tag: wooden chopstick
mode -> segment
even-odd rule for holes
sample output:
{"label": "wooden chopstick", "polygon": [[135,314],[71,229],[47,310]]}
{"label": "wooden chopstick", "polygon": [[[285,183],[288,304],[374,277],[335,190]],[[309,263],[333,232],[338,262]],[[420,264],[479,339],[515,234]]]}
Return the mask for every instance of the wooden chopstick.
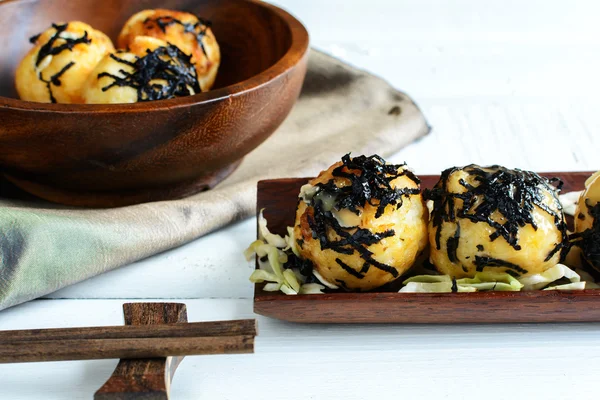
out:
{"label": "wooden chopstick", "polygon": [[156,358],[174,356],[221,354],[237,354],[252,353],[254,346],[254,336],[244,336],[155,338],[115,339],[87,339],[58,341],[56,340],[8,343],[0,346],[0,363],[36,362],[99,359],[119,359]]}
{"label": "wooden chopstick", "polygon": [[184,323],[153,325],[134,325],[95,327],[72,328],[44,329],[0,331],[0,347],[7,343],[38,341],[96,339],[118,339],[184,337],[238,336],[257,336],[256,320],[243,320],[208,322]]}
{"label": "wooden chopstick", "polygon": [[0,331],[0,363],[34,362],[118,358],[124,359],[153,358],[176,356],[218,354],[240,354],[253,352],[255,338],[257,331],[255,319],[234,321],[185,323],[158,325],[136,325],[97,327]]}

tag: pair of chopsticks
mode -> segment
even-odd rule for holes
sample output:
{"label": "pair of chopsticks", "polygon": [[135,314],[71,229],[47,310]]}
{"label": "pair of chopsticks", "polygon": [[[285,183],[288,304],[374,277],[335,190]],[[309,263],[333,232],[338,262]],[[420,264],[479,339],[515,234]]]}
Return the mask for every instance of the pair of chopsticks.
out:
{"label": "pair of chopsticks", "polygon": [[0,363],[10,363],[121,358],[121,359],[156,358],[175,356],[219,354],[235,354],[252,353],[254,349],[254,339],[257,334],[256,320],[229,321],[167,324],[155,325],[137,325],[73,328],[0,331]]}

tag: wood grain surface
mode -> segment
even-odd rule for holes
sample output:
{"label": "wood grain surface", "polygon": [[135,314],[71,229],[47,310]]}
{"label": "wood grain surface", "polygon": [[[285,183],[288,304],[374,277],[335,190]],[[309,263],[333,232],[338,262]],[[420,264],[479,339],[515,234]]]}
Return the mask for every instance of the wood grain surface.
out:
{"label": "wood grain surface", "polygon": [[37,341],[66,340],[72,341],[97,339],[106,340],[110,339],[163,338],[210,337],[250,335],[256,336],[256,322],[251,320],[201,322],[191,323],[175,323],[155,324],[150,327],[143,325],[108,326],[90,327],[47,329],[17,330],[0,331],[0,345],[18,342],[24,344]]}
{"label": "wood grain surface", "polygon": [[[266,3],[250,0],[125,0],[74,2],[67,0],[48,0],[42,1],[10,0],[0,2],[0,40],[3,50],[0,66],[0,170],[14,183],[37,196],[61,203],[80,206],[114,206],[179,197],[211,187],[230,173],[242,157],[263,142],[284,120],[298,97],[306,71],[308,35],[303,26],[287,12]],[[148,8],[164,8],[189,11],[211,20],[222,54],[221,65],[214,90],[196,95],[169,100],[128,104],[82,105],[32,103],[17,100],[14,90],[14,72],[19,61],[30,48],[27,39],[58,21],[81,20],[115,38],[126,20],[136,12]]]}
{"label": "wood grain surface", "polygon": [[[167,400],[169,396],[169,387],[176,370],[184,357],[169,357],[156,359],[134,360],[122,359],[109,379],[94,395],[94,400],[133,400],[142,398],[149,400]],[[184,323],[188,322],[186,304],[174,303],[130,303],[123,305],[123,309],[126,325],[153,325],[169,323]]]}
{"label": "wood grain surface", "polygon": [[[289,296],[279,292],[264,292],[261,284],[256,284],[254,298],[254,311],[259,314],[288,321],[308,323],[432,323],[437,324],[474,323],[539,322],[571,322],[600,321],[600,290],[568,291],[443,293],[408,293],[386,292],[352,293],[337,292],[321,295],[305,295]],[[295,211],[300,187],[307,182],[307,178],[262,181],[258,183],[257,210],[262,209],[272,231],[279,234],[285,234],[285,227],[294,224]],[[560,177],[564,183],[563,192],[581,190],[590,172],[557,172],[541,174],[550,177]],[[431,188],[440,176],[420,176],[423,188]]]}

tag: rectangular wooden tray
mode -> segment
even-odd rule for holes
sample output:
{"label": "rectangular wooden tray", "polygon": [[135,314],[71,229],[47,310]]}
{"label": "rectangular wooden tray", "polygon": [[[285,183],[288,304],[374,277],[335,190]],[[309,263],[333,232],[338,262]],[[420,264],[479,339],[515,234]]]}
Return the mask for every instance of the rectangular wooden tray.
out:
{"label": "rectangular wooden tray", "polygon": [[[583,322],[600,321],[600,289],[577,291],[486,292],[464,293],[408,293],[386,292],[351,293],[340,292],[321,295],[286,295],[280,292],[263,292],[264,283],[255,285],[254,310],[257,314],[288,321],[307,323],[499,323],[554,322]],[[293,225],[300,187],[310,179],[304,178],[260,181],[258,185],[257,210],[263,209],[271,231],[282,235],[286,233],[286,227]],[[558,172],[541,175],[561,178],[564,182],[563,193],[583,189],[585,180],[592,172]],[[421,176],[422,188],[431,188],[440,176]]]}

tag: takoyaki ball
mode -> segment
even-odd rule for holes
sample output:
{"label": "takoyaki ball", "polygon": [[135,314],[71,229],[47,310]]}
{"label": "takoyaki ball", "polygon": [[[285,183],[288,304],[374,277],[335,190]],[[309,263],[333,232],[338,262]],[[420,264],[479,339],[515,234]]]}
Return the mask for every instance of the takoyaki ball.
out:
{"label": "takoyaki ball", "polygon": [[351,291],[365,291],[379,287],[400,277],[411,267],[427,245],[427,212],[420,192],[419,181],[405,165],[390,165],[377,156],[350,158],[348,154],[342,160],[323,172],[302,189],[295,219],[294,236],[301,258],[311,261],[318,276],[329,284]]}
{"label": "takoyaki ball", "polygon": [[197,78],[195,68],[189,57],[176,47],[156,38],[139,36],[133,40],[130,46],[130,51],[120,51],[106,56],[98,65],[84,85],[82,93],[85,102],[90,104],[123,103],[134,103],[140,101],[161,100],[192,95],[201,92]]}
{"label": "takoyaki ball", "polygon": [[220,63],[220,51],[219,46],[210,27],[210,23],[190,13],[161,9],[152,9],[139,12],[131,17],[125,24],[118,38],[118,47],[123,48],[130,48],[135,38],[139,36],[150,36],[163,40],[180,48],[184,53],[192,56],[192,61],[196,67],[199,82],[203,91],[207,91],[213,86]]}
{"label": "takoyaki ball", "polygon": [[573,243],[581,249],[581,254],[584,260],[593,268],[600,271],[600,171],[591,177],[586,182],[585,189],[580,196],[575,214],[575,230],[576,234]]}
{"label": "takoyaki ball", "polygon": [[17,92],[22,100],[46,103],[83,103],[80,92],[83,84],[101,59],[107,54],[115,50],[111,40],[103,33],[82,22],[73,21],[63,24],[56,24],[41,34],[30,39],[34,46],[23,59],[17,68],[15,81]]}
{"label": "takoyaki ball", "polygon": [[452,168],[444,171],[434,189],[425,193],[425,197],[434,201],[429,229],[430,259],[439,272],[456,278],[471,277],[480,271],[506,273],[517,277],[540,273],[558,264],[567,246],[567,231],[563,212],[553,182],[532,172],[508,169],[498,166],[484,167],[470,165],[463,168]]}

